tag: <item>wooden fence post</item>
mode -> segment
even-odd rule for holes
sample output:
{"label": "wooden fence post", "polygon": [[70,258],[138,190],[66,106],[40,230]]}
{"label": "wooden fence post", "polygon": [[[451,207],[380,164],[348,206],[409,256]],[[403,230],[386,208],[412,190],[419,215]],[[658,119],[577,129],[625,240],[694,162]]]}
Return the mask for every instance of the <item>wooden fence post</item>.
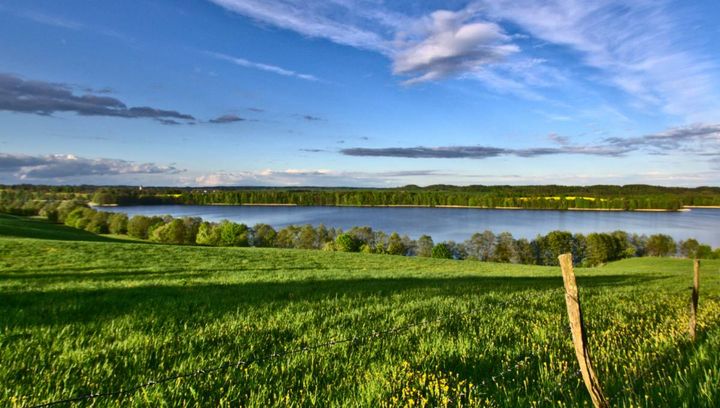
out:
{"label": "wooden fence post", "polygon": [[698,307],[699,295],[699,279],[700,261],[695,258],[694,263],[693,290],[692,288],[690,311],[691,313],[689,327],[689,332],[691,340],[695,342],[696,336],[697,312]]}
{"label": "wooden fence post", "polygon": [[593,369],[590,357],[577,287],[573,267],[572,254],[568,253],[559,256],[565,290],[565,298],[570,325],[576,356],[580,366],[582,376],[593,403],[596,408],[608,408],[609,404],[603,392]]}

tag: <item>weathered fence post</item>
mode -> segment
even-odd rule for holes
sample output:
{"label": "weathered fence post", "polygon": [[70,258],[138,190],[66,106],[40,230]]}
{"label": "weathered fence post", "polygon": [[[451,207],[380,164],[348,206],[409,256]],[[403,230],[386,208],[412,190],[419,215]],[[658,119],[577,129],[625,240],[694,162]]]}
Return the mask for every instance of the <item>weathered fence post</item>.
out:
{"label": "weathered fence post", "polygon": [[568,253],[559,256],[565,290],[565,298],[570,325],[576,356],[580,366],[582,376],[593,403],[596,408],[608,408],[609,404],[603,392],[593,369],[590,357],[577,287],[573,268],[572,255]]}
{"label": "weathered fence post", "polygon": [[696,336],[697,312],[698,307],[699,295],[699,279],[700,261],[695,258],[694,263],[693,290],[692,288],[690,311],[691,313],[689,327],[689,332],[691,340],[695,342]]}

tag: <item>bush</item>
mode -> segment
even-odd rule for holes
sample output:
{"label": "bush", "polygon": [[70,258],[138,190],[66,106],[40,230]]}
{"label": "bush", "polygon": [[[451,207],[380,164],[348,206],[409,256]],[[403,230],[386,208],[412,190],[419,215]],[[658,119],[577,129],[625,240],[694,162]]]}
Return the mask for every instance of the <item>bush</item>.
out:
{"label": "bush", "polygon": [[422,235],[417,241],[416,255],[422,257],[428,257],[432,256],[432,252],[434,245],[433,241],[431,237],[427,235]]}
{"label": "bush", "polygon": [[670,236],[662,234],[657,234],[649,237],[646,246],[646,251],[649,256],[656,256],[661,257],[673,255],[676,253],[676,245],[674,241]]}
{"label": "bush", "polygon": [[691,238],[687,240],[680,243],[680,255],[687,258],[697,258],[700,245],[697,240]]}
{"label": "bush", "polygon": [[142,215],[135,215],[128,221],[127,230],[129,236],[141,239],[147,239],[153,230],[164,223],[162,218],[158,217],[150,217]]}
{"label": "bush", "polygon": [[78,207],[73,210],[65,217],[64,221],[65,225],[76,228],[81,229],[85,229],[90,222],[95,212],[89,208],[83,207]]}
{"label": "bush", "polygon": [[335,247],[337,251],[346,252],[358,252],[362,243],[354,237],[347,233],[344,233],[337,236],[335,240]]}
{"label": "bush", "polygon": [[395,255],[406,255],[407,249],[402,239],[397,232],[393,232],[388,239],[388,243],[386,251],[388,254]]}
{"label": "bush", "polygon": [[114,213],[109,217],[108,224],[108,228],[110,233],[120,235],[127,233],[128,223],[128,215],[121,213]]}
{"label": "bush", "polygon": [[85,226],[85,230],[97,234],[105,234],[109,232],[109,228],[108,223],[109,213],[98,211],[94,211],[90,218],[90,222]]}
{"label": "bush", "polygon": [[220,229],[217,224],[208,222],[204,222],[200,224],[196,238],[196,243],[200,245],[215,246],[219,246],[221,242]]}
{"label": "bush", "polygon": [[185,244],[190,242],[189,232],[183,219],[174,219],[169,222],[154,229],[150,238],[152,241],[171,244]]}
{"label": "bush", "polygon": [[257,247],[270,247],[274,246],[277,233],[273,227],[269,225],[265,224],[258,224],[252,229],[254,230],[253,239],[253,245]]}
{"label": "bush", "polygon": [[220,234],[220,246],[232,246],[245,247],[249,246],[250,238],[250,232],[248,228],[245,224],[239,224],[225,220],[219,224]]}
{"label": "bush", "polygon": [[449,259],[453,259],[453,255],[450,249],[446,243],[439,243],[432,248],[431,254],[432,258]]}

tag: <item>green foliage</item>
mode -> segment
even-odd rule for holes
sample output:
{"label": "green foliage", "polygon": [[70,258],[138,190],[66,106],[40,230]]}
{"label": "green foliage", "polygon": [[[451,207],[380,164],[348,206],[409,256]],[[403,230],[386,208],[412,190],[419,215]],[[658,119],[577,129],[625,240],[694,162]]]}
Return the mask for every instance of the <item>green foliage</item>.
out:
{"label": "green foliage", "polygon": [[495,234],[491,231],[486,231],[480,233],[476,233],[472,235],[470,239],[466,241],[465,245],[469,259],[484,261],[490,260],[495,250],[496,240]]}
{"label": "green foliage", "polygon": [[507,232],[503,232],[497,236],[496,241],[494,252],[492,258],[491,258],[494,262],[509,263],[514,259],[517,259],[515,252],[515,245],[514,240],[511,234]]}
{"label": "green foliage", "polygon": [[147,239],[154,229],[163,224],[163,219],[159,217],[150,217],[142,215],[135,215],[128,221],[128,225],[127,227],[129,236],[140,239]]}
{"label": "green foliage", "polygon": [[99,190],[93,194],[91,201],[96,204],[101,205],[108,205],[117,203],[117,198],[114,192],[110,190],[104,189],[103,190]]}
{"label": "green foliage", "polygon": [[267,224],[258,224],[253,227],[254,234],[253,235],[253,242],[254,246],[259,247],[271,247],[275,245],[275,241],[277,236],[277,233],[273,227]]}
{"label": "green foliage", "polygon": [[420,257],[432,257],[432,251],[434,247],[434,243],[431,237],[427,235],[423,235],[417,240],[416,255]]}
{"label": "green foliage", "polygon": [[397,232],[393,232],[389,238],[387,247],[386,252],[391,255],[406,255],[407,249],[401,238]]}
{"label": "green foliage", "polygon": [[680,243],[679,248],[680,255],[681,255],[687,258],[699,258],[700,244],[697,240],[691,238]]}
{"label": "green foliage", "polygon": [[127,234],[128,222],[128,216],[123,213],[114,213],[109,217],[108,224],[109,233],[118,235]]}
{"label": "green foliage", "polygon": [[338,251],[345,252],[358,252],[362,243],[357,239],[353,236],[348,233],[342,233],[336,237],[334,244],[334,248]]}
{"label": "green foliage", "polygon": [[224,219],[219,225],[220,233],[220,246],[230,246],[245,247],[249,246],[250,238],[250,232],[248,228],[245,224],[238,224]]}
{"label": "green foliage", "polygon": [[646,247],[646,251],[649,256],[656,256],[660,257],[674,255],[676,252],[676,244],[673,239],[669,236],[664,234],[656,234],[650,236],[647,242]]}
{"label": "green foliage", "polygon": [[431,256],[432,258],[447,259],[452,259],[453,255],[450,249],[446,243],[437,243],[432,249]]}
{"label": "green foliage", "polygon": [[208,222],[204,222],[200,224],[196,238],[196,243],[199,245],[216,246],[220,246],[221,242],[220,229],[218,225],[213,223]]}

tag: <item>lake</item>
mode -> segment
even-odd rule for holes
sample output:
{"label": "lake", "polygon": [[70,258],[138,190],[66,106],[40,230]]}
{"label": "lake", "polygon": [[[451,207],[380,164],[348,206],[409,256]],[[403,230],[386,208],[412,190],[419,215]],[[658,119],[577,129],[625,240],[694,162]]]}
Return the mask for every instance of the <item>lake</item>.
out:
{"label": "lake", "polygon": [[154,206],[131,206],[98,208],[105,211],[124,212],[130,215],[163,215],[200,217],[207,221],[219,221],[226,219],[251,226],[260,223],[269,224],[276,228],[292,225],[312,224],[347,229],[354,226],[367,226],[390,233],[394,231],[415,238],[427,233],[437,242],[448,240],[464,241],[474,233],[489,230],[498,233],[507,231],[517,238],[533,238],[538,234],[544,234],[553,230],[565,230],[575,233],[608,232],[618,230],[647,235],[661,233],[670,235],[678,240],[692,237],[715,247],[720,247],[720,209],[695,209],[683,212],[628,212],[476,209],[453,208],[363,207],[220,206],[171,205]]}

